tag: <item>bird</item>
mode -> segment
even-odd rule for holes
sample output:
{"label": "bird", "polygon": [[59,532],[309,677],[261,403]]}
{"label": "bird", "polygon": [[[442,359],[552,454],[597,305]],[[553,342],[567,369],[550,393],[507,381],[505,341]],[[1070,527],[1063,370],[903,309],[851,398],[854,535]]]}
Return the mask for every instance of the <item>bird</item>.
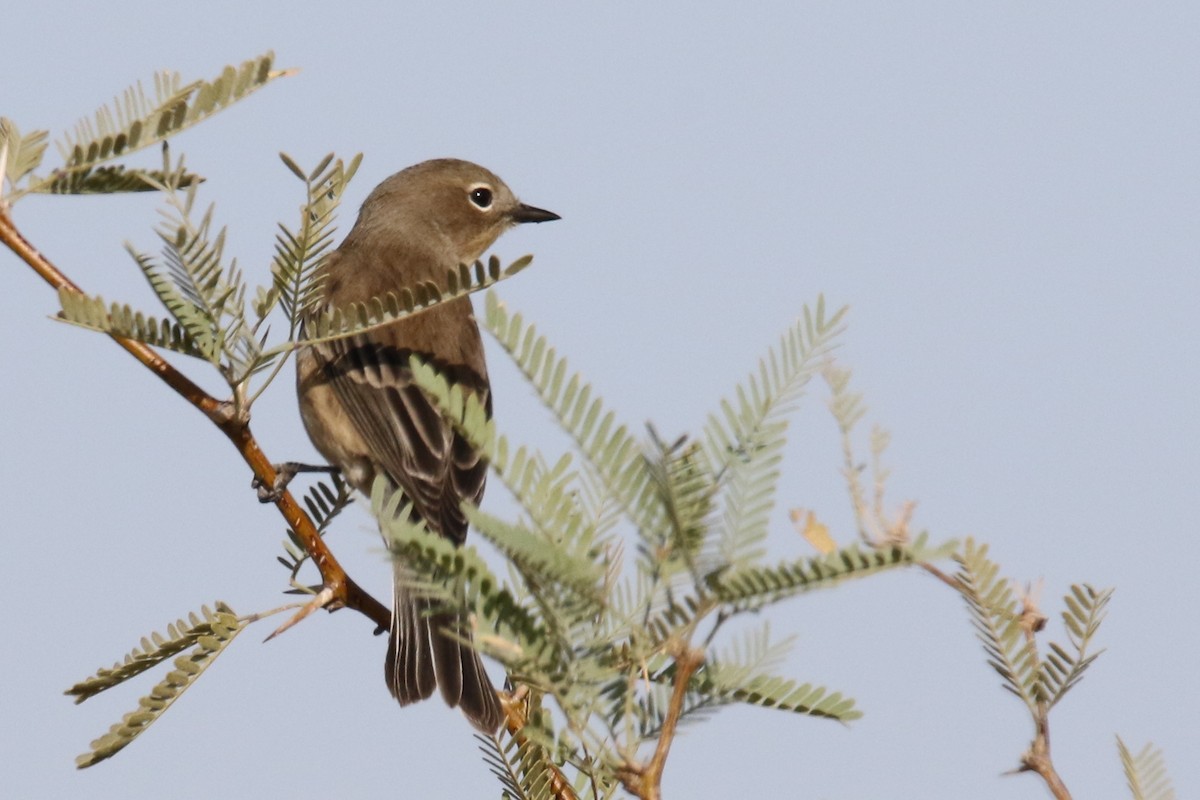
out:
{"label": "bird", "polygon": [[[482,457],[412,381],[409,358],[414,354],[468,392],[473,392],[491,417],[492,398],[480,333],[469,296],[434,305],[423,312],[351,337],[302,346],[297,353],[297,391],[303,424],[317,450],[355,489],[369,496],[375,476],[381,476],[410,503],[413,513],[434,533],[462,546],[469,528],[462,503],[482,501],[488,468]],[[499,177],[482,166],[459,159],[435,159],[413,165],[384,180],[367,197],[349,234],[316,271],[320,311],[357,304],[428,280],[445,286],[447,272],[477,260],[505,231],[516,225],[561,219],[556,213],[522,203]],[[495,690],[472,643],[467,620],[433,607],[433,601],[411,590],[412,573],[400,558],[394,558],[393,615],[385,666],[387,688],[402,706],[430,698],[436,686],[449,707],[459,707],[474,727],[488,734],[497,731],[506,718]]]}

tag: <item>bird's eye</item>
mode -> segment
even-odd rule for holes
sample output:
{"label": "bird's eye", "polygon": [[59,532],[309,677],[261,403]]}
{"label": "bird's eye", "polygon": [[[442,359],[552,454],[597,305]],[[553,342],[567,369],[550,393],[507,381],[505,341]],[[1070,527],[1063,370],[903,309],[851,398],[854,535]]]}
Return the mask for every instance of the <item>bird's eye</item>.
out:
{"label": "bird's eye", "polygon": [[493,194],[492,190],[484,186],[479,186],[472,189],[469,194],[471,202],[479,208],[485,210],[491,207],[493,200]]}

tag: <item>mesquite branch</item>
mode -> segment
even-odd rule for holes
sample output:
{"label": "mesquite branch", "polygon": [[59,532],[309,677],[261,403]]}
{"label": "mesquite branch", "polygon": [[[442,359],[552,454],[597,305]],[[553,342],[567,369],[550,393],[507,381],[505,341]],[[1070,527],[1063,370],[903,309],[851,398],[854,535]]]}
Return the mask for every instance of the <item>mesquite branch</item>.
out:
{"label": "mesquite branch", "polygon": [[[112,339],[181,397],[206,416],[231,442],[262,485],[274,486],[277,472],[254,438],[246,415],[235,411],[234,404],[214,398],[180,372],[150,347],[140,342],[114,335]],[[381,628],[390,627],[391,612],[350,578],[325,543],[310,518],[288,491],[282,491],[274,502],[290,528],[294,531],[319,572],[330,601],[323,605],[331,610],[340,607],[351,608],[365,615]],[[26,239],[15,226],[6,208],[0,205],[0,241],[17,255],[53,288],[82,294],[82,290]]]}

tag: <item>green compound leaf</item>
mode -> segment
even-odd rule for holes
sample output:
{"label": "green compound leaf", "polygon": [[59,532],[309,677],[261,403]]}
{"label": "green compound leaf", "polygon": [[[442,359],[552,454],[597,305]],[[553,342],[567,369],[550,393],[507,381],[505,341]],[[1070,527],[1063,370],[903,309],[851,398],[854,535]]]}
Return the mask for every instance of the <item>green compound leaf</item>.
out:
{"label": "green compound leaf", "polygon": [[111,757],[130,744],[152,724],[188,689],[244,628],[245,624],[225,603],[217,602],[215,611],[204,606],[199,615],[191,612],[186,622],[182,619],[168,627],[166,637],[154,632],[129,653],[122,662],[108,669],[99,669],[96,674],[66,690],[66,694],[75,697],[78,703],[116,686],[175,656],[174,667],[147,695],[139,699],[137,709],[128,713],[105,734],[92,742],[89,751],[76,758],[76,766],[83,769]]}

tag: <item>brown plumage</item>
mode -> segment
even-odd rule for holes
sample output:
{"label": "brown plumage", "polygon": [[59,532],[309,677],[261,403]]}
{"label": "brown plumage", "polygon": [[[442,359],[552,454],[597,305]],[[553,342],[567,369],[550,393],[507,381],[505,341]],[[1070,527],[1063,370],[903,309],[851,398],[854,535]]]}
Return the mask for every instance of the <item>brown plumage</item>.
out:
{"label": "brown plumage", "polygon": [[[481,339],[469,298],[459,298],[418,315],[354,337],[300,349],[297,361],[298,392],[303,420],[315,447],[360,491],[369,494],[375,475],[382,475],[401,490],[431,530],[461,546],[468,532],[462,501],[480,502],[485,488],[486,464],[412,382],[408,362],[413,353],[442,371],[452,381],[476,393],[491,414],[491,397]],[[498,177],[480,166],[460,160],[440,159],[411,166],[382,182],[365,200],[354,228],[321,268],[324,307],[343,307],[429,280],[444,286],[448,269],[475,261],[509,226],[558,219],[554,213],[522,204]],[[429,697],[437,685],[449,706],[458,706],[478,729],[493,733],[505,718],[493,687],[474,648],[457,640],[472,638],[465,621],[449,613],[429,614],[429,602],[406,589],[407,568],[397,559],[392,627],[385,667],[388,688],[403,706]]]}

